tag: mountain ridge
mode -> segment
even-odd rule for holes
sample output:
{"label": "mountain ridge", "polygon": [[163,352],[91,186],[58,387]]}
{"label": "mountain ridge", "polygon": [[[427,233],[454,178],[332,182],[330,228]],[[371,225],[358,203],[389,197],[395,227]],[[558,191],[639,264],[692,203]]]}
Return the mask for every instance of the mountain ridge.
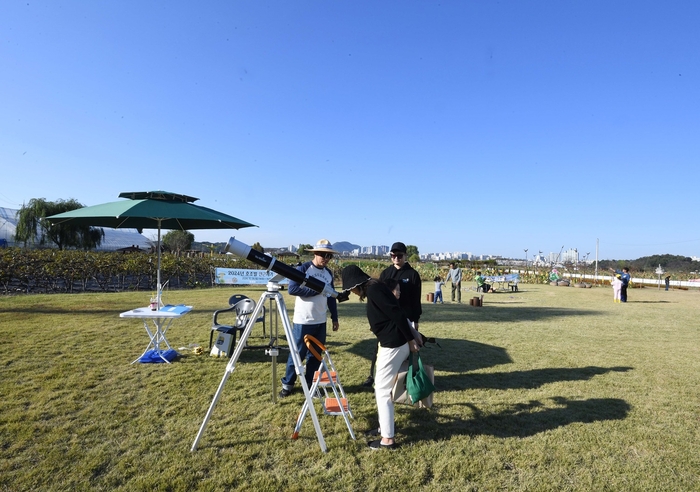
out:
{"label": "mountain ridge", "polygon": [[361,246],[351,243],[347,241],[340,241],[332,244],[333,249],[340,252],[352,252],[353,250],[360,249]]}

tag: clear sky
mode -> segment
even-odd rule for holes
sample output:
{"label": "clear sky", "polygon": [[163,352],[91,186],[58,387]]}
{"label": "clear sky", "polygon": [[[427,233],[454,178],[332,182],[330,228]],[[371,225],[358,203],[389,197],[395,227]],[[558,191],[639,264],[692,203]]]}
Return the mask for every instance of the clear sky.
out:
{"label": "clear sky", "polygon": [[259,242],[265,247],[315,242],[321,238],[369,246],[402,241],[426,252],[460,251],[516,257],[576,248],[594,258],[598,238],[600,259],[629,259],[655,254],[700,255],[700,232],[697,228],[700,140],[700,1],[646,0],[362,1],[283,1],[5,0],[0,5],[0,207],[17,208],[32,198],[75,199],[88,206],[117,200],[121,191],[165,190],[200,197],[199,203],[259,225],[238,231],[193,231],[197,240],[221,241],[233,235],[247,244]]}

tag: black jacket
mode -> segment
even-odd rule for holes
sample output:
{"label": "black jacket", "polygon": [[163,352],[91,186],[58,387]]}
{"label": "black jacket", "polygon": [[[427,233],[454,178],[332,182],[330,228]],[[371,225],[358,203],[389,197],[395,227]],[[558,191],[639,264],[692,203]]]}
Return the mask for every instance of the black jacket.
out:
{"label": "black jacket", "polygon": [[394,278],[399,282],[401,294],[399,299],[399,303],[405,314],[411,321],[418,322],[422,313],[421,298],[422,282],[420,276],[416,270],[412,268],[407,261],[399,270],[392,265],[386,268],[380,275],[380,280],[383,281],[388,278]]}
{"label": "black jacket", "polygon": [[383,283],[379,281],[370,281],[367,287],[366,295],[367,303],[367,315],[371,330],[375,335],[382,347],[391,348],[399,347],[412,340],[413,336],[406,317],[392,291]]}

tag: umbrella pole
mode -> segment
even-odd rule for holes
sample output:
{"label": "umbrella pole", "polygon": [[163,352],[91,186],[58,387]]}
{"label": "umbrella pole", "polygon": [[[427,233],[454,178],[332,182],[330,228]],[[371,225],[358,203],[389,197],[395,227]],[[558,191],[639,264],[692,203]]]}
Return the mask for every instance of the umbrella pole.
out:
{"label": "umbrella pole", "polygon": [[162,296],[161,275],[161,248],[160,244],[161,240],[161,222],[159,218],[158,222],[157,245],[157,305],[159,310],[162,306],[161,297]]}

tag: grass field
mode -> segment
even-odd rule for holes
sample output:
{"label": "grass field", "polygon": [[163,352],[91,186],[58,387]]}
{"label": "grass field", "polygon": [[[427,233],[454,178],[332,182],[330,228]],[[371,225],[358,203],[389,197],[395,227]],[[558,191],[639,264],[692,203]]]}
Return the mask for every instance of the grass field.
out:
{"label": "grass field", "polygon": [[[244,350],[195,453],[189,450],[224,372],[226,361],[186,350],[173,365],[129,364],[143,351],[149,339],[139,321],[118,318],[119,313],[148,303],[145,293],[37,295],[0,298],[0,445],[0,490],[23,491],[102,490],[146,491],[225,490],[472,490],[633,491],[700,490],[700,405],[699,292],[632,289],[628,304],[613,304],[611,288],[582,289],[520,284],[521,292],[486,294],[482,309],[463,304],[425,305],[420,329],[441,342],[422,351],[424,361],[435,366],[437,391],[432,410],[397,405],[397,440],[402,446],[394,451],[371,451],[362,432],[377,425],[373,393],[362,387],[375,343],[368,330],[363,306],[355,299],[340,305],[340,331],[329,335],[328,346],[351,402],[357,439],[353,442],[341,417],[318,415],[329,452],[321,453],[310,417],[305,421],[298,441],[289,439],[303,401],[301,391],[273,405],[271,359],[260,350]],[[244,293],[258,301],[263,289],[215,289],[169,292],[167,302],[192,304],[195,310],[174,323],[167,336],[173,347],[208,346],[212,310],[225,307],[229,294]],[[262,329],[256,328],[250,344],[258,344]],[[277,369],[281,374],[286,357],[281,357]]]}

